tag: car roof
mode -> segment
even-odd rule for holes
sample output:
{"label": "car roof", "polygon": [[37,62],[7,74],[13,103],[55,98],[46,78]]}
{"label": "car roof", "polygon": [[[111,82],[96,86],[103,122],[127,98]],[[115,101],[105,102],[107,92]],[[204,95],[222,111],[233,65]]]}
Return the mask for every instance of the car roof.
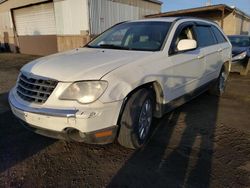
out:
{"label": "car roof", "polygon": [[199,21],[204,22],[210,24],[217,25],[219,24],[217,24],[211,20],[204,19],[195,17],[183,16],[179,16],[181,17],[165,17],[153,18],[149,18],[137,20],[132,20],[128,22],[147,22],[154,21],[158,22],[156,21],[165,22],[175,22],[180,20],[195,21]]}
{"label": "car roof", "polygon": [[228,35],[228,37],[250,37],[249,35]]}
{"label": "car roof", "polygon": [[134,20],[128,21],[131,22],[145,22],[156,21],[169,22],[173,22],[177,20],[177,17],[163,17],[159,18],[147,18],[149,19],[145,18],[147,19]]}

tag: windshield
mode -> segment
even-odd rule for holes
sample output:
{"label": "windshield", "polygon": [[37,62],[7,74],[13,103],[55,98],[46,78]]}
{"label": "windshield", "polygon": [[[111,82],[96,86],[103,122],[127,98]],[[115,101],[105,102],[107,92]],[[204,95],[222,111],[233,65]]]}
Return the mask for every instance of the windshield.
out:
{"label": "windshield", "polygon": [[229,38],[231,42],[231,44],[235,47],[249,47],[250,45],[250,37],[244,36],[239,37],[233,36],[229,36]]}
{"label": "windshield", "polygon": [[167,22],[145,21],[147,22],[128,22],[117,25],[111,28],[99,36],[87,45],[87,47],[94,48],[100,48],[117,49],[130,50],[153,51],[159,51],[162,45],[169,30],[171,23]]}

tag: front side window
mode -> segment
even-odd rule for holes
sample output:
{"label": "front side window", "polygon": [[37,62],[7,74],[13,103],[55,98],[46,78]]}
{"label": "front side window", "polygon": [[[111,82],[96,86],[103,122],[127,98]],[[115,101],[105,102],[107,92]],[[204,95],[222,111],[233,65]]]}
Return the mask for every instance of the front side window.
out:
{"label": "front side window", "polygon": [[184,39],[189,39],[196,40],[194,32],[194,25],[190,24],[192,25],[181,26],[183,25],[179,26],[179,27],[176,32],[172,42],[171,45],[170,49],[169,54],[174,54],[178,53],[177,47],[179,42]]}
{"label": "front side window", "polygon": [[229,36],[229,39],[231,43],[234,47],[249,47],[250,45],[250,37],[246,36]]}
{"label": "front side window", "polygon": [[191,26],[187,26],[182,29],[180,33],[177,37],[175,42],[175,46],[177,49],[177,46],[180,40],[187,39],[191,39],[195,40],[193,29],[193,28],[192,24]]}
{"label": "front side window", "polygon": [[217,42],[211,30],[211,27],[209,26],[197,26],[196,28],[198,39],[199,47],[205,47],[210,46],[216,44],[217,44]]}
{"label": "front side window", "polygon": [[94,48],[120,49],[129,50],[152,51],[159,51],[163,44],[167,34],[170,28],[171,24],[170,22],[163,22],[150,21],[146,22],[129,22],[120,24],[113,27],[102,34],[87,45],[87,47]]}

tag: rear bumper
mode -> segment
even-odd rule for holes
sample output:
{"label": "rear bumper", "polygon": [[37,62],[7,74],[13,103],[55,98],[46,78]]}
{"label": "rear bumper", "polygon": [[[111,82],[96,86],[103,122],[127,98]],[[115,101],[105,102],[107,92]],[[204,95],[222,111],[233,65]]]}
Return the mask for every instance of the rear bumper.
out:
{"label": "rear bumper", "polygon": [[11,107],[13,114],[19,119],[20,119],[23,125],[30,130],[36,133],[46,136],[59,139],[72,140],[80,142],[100,144],[104,144],[113,142],[116,136],[117,132],[117,122],[119,115],[122,103],[122,101],[112,103],[104,104],[100,104],[99,107],[91,108],[90,106],[83,108],[81,105],[77,108],[60,109],[48,108],[40,108],[32,106],[26,103],[15,95],[15,90],[13,89],[9,94],[9,103]]}

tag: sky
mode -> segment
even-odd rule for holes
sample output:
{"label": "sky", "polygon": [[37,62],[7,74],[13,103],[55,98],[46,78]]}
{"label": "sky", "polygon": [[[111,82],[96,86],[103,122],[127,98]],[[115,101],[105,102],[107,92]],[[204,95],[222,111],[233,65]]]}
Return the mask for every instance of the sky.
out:
{"label": "sky", "polygon": [[[208,0],[161,0],[163,3],[163,12],[177,10],[190,8],[204,6]],[[230,6],[235,6],[239,9],[250,15],[250,0],[211,0],[212,4],[212,5],[219,4],[226,4]]]}

